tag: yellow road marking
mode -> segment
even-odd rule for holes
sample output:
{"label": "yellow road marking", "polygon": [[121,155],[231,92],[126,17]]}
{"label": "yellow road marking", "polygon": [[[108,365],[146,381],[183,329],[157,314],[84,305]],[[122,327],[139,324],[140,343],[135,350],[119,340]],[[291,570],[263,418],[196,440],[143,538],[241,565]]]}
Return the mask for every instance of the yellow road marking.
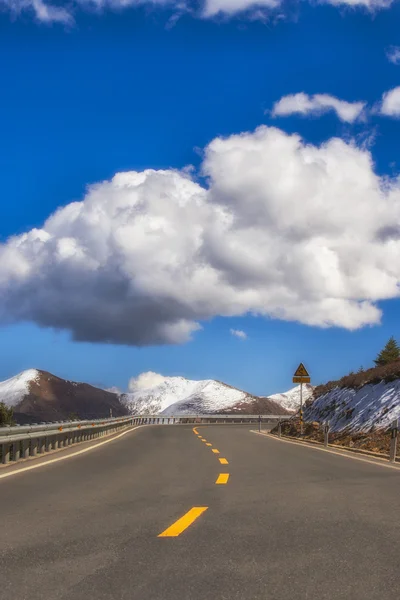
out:
{"label": "yellow road marking", "polygon": [[210,443],[206,443],[206,446],[212,446],[212,444]]}
{"label": "yellow road marking", "polygon": [[193,428],[193,432],[198,435],[198,432],[196,428]]}
{"label": "yellow road marking", "polygon": [[225,484],[227,483],[229,478],[229,474],[227,473],[220,473],[215,483],[218,484]]}
{"label": "yellow road marking", "polygon": [[207,442],[207,440],[203,438],[202,440],[203,442]]}
{"label": "yellow road marking", "polygon": [[[73,453],[50,460],[29,466],[10,472],[0,474],[0,479],[19,474],[20,473],[39,468],[61,461],[69,459],[82,454],[93,450],[99,447],[109,443],[125,435],[138,428],[145,427],[147,425],[140,425],[125,431],[107,440],[101,442]],[[19,463],[15,463],[16,465]]]}
{"label": "yellow road marking", "polygon": [[225,464],[229,464],[226,458],[219,458],[219,462],[222,464],[227,465]]}
{"label": "yellow road marking", "polygon": [[216,454],[219,454],[220,453],[218,449],[212,449],[212,452]]}
{"label": "yellow road marking", "polygon": [[185,530],[204,512],[209,508],[207,507],[193,507],[184,515],[164,531],[156,537],[177,537]]}

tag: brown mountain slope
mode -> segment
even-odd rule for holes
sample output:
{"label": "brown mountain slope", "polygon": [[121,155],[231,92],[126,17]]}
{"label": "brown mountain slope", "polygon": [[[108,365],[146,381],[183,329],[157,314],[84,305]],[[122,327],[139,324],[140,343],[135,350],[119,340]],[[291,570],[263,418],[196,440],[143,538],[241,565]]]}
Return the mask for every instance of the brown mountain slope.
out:
{"label": "brown mountain slope", "polygon": [[73,417],[83,419],[108,418],[111,410],[114,417],[127,415],[128,411],[122,404],[116,394],[97,388],[85,383],[78,383],[62,379],[48,372],[39,370],[38,380],[29,382],[29,391],[18,405],[14,407],[14,417],[17,423],[22,423],[65,420]]}
{"label": "brown mountain slope", "polygon": [[249,397],[249,400],[240,402],[227,409],[220,411],[220,414],[253,414],[287,415],[292,414],[284,408],[278,403],[266,397]]}

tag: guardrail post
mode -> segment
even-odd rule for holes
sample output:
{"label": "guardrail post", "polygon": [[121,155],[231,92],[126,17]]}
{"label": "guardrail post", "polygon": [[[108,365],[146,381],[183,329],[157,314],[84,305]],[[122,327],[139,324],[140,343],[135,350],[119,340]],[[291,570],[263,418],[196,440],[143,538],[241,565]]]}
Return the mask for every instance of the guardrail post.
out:
{"label": "guardrail post", "polygon": [[38,441],[38,453],[41,454],[45,452],[45,439],[44,437],[40,437]]}
{"label": "guardrail post", "polygon": [[328,448],[329,442],[329,430],[330,428],[329,423],[325,423],[324,428],[324,444],[325,448]]}
{"label": "guardrail post", "polygon": [[56,441],[56,437],[54,436],[53,435],[50,439],[50,448],[51,450],[55,450],[57,447]]}
{"label": "guardrail post", "polygon": [[2,444],[2,462],[3,464],[7,464],[10,460],[10,445],[9,443],[6,443]]}
{"label": "guardrail post", "polygon": [[23,459],[27,459],[29,456],[29,440],[23,440],[22,443],[22,457]]}
{"label": "guardrail post", "polygon": [[14,461],[18,461],[20,458],[20,441],[14,441],[12,445],[12,460]]}
{"label": "guardrail post", "polygon": [[390,462],[396,462],[397,445],[398,429],[398,419],[397,419],[392,422],[391,427],[391,434],[390,455]]}
{"label": "guardrail post", "polygon": [[281,421],[279,418],[278,425],[278,437],[281,438],[282,434],[282,426]]}
{"label": "guardrail post", "polygon": [[37,451],[38,441],[36,438],[32,438],[31,440],[30,447],[30,456],[35,456],[37,455]]}

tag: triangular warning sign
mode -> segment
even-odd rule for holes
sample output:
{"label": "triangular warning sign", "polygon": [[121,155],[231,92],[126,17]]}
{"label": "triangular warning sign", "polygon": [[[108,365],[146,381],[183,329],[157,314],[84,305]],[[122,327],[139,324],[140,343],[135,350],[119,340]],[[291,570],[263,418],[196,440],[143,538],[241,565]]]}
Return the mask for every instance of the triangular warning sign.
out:
{"label": "triangular warning sign", "polygon": [[309,377],[309,374],[306,369],[302,362],[300,364],[294,374],[294,377]]}

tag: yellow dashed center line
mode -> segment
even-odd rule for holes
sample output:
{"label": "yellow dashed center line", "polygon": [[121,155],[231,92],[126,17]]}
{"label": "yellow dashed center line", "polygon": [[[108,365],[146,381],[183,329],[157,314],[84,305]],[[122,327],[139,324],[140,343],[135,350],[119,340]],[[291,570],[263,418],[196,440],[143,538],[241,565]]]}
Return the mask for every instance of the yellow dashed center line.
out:
{"label": "yellow dashed center line", "polygon": [[[169,528],[157,537],[169,537],[178,535],[196,519],[207,508],[195,507]],[[227,484],[230,476],[229,473],[220,473],[215,483],[218,484]],[[206,443],[206,446],[212,447],[212,443],[209,442],[199,434],[195,427],[192,431],[197,435],[202,442]],[[225,465],[229,464],[227,458],[218,458],[220,464]],[[220,454],[219,450],[213,447],[211,451],[215,454]],[[202,511],[197,514],[196,511]]]}
{"label": "yellow dashed center line", "polygon": [[207,507],[194,507],[164,531],[157,537],[177,537],[184,531],[204,512],[209,508]]}
{"label": "yellow dashed center line", "polygon": [[220,473],[215,483],[218,484],[225,484],[227,483],[229,478],[229,474],[227,473]]}

